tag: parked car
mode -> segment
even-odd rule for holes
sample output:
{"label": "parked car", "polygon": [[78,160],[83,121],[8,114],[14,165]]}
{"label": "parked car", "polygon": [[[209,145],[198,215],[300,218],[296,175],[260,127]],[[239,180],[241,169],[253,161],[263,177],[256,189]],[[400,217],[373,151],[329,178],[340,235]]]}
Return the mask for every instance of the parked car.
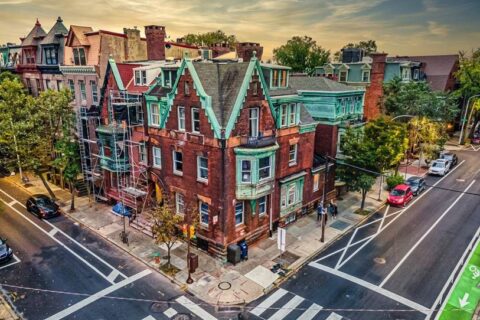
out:
{"label": "parked car", "polygon": [[440,155],[440,159],[448,160],[450,163],[452,168],[453,167],[458,163],[458,158],[456,154],[451,152],[442,152]]}
{"label": "parked car", "polygon": [[429,169],[428,173],[431,175],[438,175],[443,176],[449,172],[450,168],[450,163],[448,160],[442,159],[437,159],[432,162]]}
{"label": "parked car", "polygon": [[36,215],[40,218],[46,218],[44,219],[55,217],[60,214],[59,206],[49,197],[41,194],[31,196],[27,201],[26,204],[27,211]]}
{"label": "parked car", "polygon": [[412,190],[410,186],[406,184],[401,184],[399,185],[398,185],[390,192],[388,196],[387,201],[390,205],[399,206],[404,206],[413,199],[413,194]]}
{"label": "parked car", "polygon": [[7,243],[7,240],[5,239],[0,238],[0,263],[3,263],[8,261],[12,258],[13,254],[13,250],[11,249]]}
{"label": "parked car", "polygon": [[414,196],[416,196],[420,194],[421,192],[425,190],[426,186],[425,180],[421,177],[415,176],[413,176],[409,178],[404,182],[411,188]]}
{"label": "parked car", "polygon": [[471,141],[471,143],[476,145],[480,144],[480,132],[476,132],[476,134],[475,132]]}

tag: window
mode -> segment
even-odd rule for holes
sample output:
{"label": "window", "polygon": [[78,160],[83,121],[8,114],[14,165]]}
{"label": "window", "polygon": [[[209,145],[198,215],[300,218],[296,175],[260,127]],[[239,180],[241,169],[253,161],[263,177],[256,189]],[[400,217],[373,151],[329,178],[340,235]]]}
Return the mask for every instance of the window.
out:
{"label": "window", "polygon": [[143,110],[143,106],[141,105],[136,105],[135,108],[135,119],[132,119],[132,121],[134,121],[138,124],[143,124],[144,114]]}
{"label": "window", "polygon": [[37,92],[38,94],[41,90],[41,84],[39,79],[36,79]]}
{"label": "window", "polygon": [[200,113],[198,108],[192,108],[192,132],[196,133],[200,133]]}
{"label": "window", "polygon": [[165,87],[167,87],[171,88],[174,83],[175,83],[176,77],[176,71],[174,70],[163,70],[164,82]]}
{"label": "window", "polygon": [[185,108],[180,106],[178,108],[178,130],[183,131],[185,131]]}
{"label": "window", "polygon": [[289,107],[289,125],[295,125],[296,123],[296,108],[297,110],[296,104],[290,104]]}
{"label": "window", "polygon": [[183,173],[183,156],[182,152],[177,151],[173,151],[173,171],[175,174],[182,175]]}
{"label": "window", "polygon": [[90,83],[91,91],[92,95],[92,99],[93,103],[98,103],[98,89],[95,81],[91,80]]}
{"label": "window", "polygon": [[151,119],[152,125],[159,126],[160,124],[160,114],[159,105],[155,103],[153,103],[149,106],[151,106]]}
{"label": "window", "polygon": [[241,163],[242,168],[241,169],[241,181],[245,183],[246,182],[251,182],[251,161],[249,160],[242,160]]}
{"label": "window", "polygon": [[202,201],[201,200],[199,204],[200,212],[200,223],[203,225],[208,226],[209,222],[209,205],[206,203]]}
{"label": "window", "polygon": [[406,81],[410,80],[410,70],[407,68],[402,68],[402,80]]}
{"label": "window", "polygon": [[289,187],[287,194],[287,205],[289,206],[295,203],[296,199],[296,187],[294,183],[293,185]]}
{"label": "window", "polygon": [[74,59],[74,64],[77,65],[86,65],[85,53],[84,48],[75,48],[73,49]]}
{"label": "window", "polygon": [[81,96],[81,101],[86,100],[86,91],[85,82],[83,80],[79,80],[78,82],[79,84]]}
{"label": "window", "polygon": [[279,74],[279,70],[273,70],[273,76],[272,83],[272,87],[276,87],[278,86]]}
{"label": "window", "polygon": [[135,70],[135,85],[142,86],[148,85],[147,84],[147,79],[146,70]]}
{"label": "window", "polygon": [[197,159],[197,179],[200,181],[208,182],[208,158],[200,156],[198,156]]}
{"label": "window", "polygon": [[261,182],[261,180],[270,178],[271,174],[271,170],[270,157],[268,156],[269,157],[260,158],[259,161],[259,179]]}
{"label": "window", "polygon": [[235,203],[235,224],[238,225],[243,224],[244,220],[244,205],[243,201],[242,201]]}
{"label": "window", "polygon": [[281,127],[287,126],[288,107],[286,104],[282,104],[281,107]]}
{"label": "window", "polygon": [[348,101],[350,104],[350,113],[354,113],[355,107],[355,102],[353,98],[349,99]]}
{"label": "window", "polygon": [[294,144],[289,146],[289,165],[293,165],[297,163],[297,144]]}
{"label": "window", "polygon": [[339,81],[341,82],[345,82],[347,81],[347,77],[348,71],[340,71],[339,74]]}
{"label": "window", "polygon": [[252,94],[255,96],[259,95],[258,94],[258,82],[256,81],[255,80],[252,84]]}
{"label": "window", "polygon": [[414,69],[413,75],[413,79],[415,80],[419,80],[419,69]]}
{"label": "window", "polygon": [[48,90],[49,90],[53,89],[51,87],[51,81],[47,79],[45,81],[46,86],[44,87]]}
{"label": "window", "polygon": [[48,65],[56,65],[58,62],[58,57],[57,59],[58,54],[56,49],[54,48],[45,48],[44,51],[45,59],[45,63]]}
{"label": "window", "polygon": [[262,196],[264,197],[259,198],[258,202],[259,204],[259,216],[262,216],[266,214],[267,208],[267,196]]}
{"label": "window", "polygon": [[370,82],[370,72],[371,71],[366,70],[362,71],[362,82]]}
{"label": "window", "polygon": [[175,194],[176,210],[176,214],[180,215],[184,215],[185,211],[184,195],[180,193],[176,192]]}
{"label": "window", "polygon": [[147,156],[145,144],[146,143],[142,142],[139,145],[139,159],[140,163],[142,163],[146,164],[147,162]]}
{"label": "window", "polygon": [[161,162],[161,149],[157,147],[152,147],[153,165],[153,167],[157,168],[161,168],[162,167]]}
{"label": "window", "polygon": [[190,82],[186,81],[184,83],[184,93],[185,95],[189,95],[190,93],[189,83]]}
{"label": "window", "polygon": [[71,79],[68,80],[69,88],[70,90],[73,98],[75,99],[75,85],[73,80]]}
{"label": "window", "polygon": [[342,114],[345,115],[346,113],[346,100],[344,99],[341,100],[342,110]]}
{"label": "window", "polygon": [[250,109],[249,110],[249,125],[250,123],[249,130],[249,136],[252,137],[258,137],[259,129],[259,109],[257,108],[252,108]]}
{"label": "window", "polygon": [[287,85],[287,72],[286,70],[282,70],[281,73],[281,85],[282,87],[286,87]]}
{"label": "window", "polygon": [[31,50],[25,50],[25,56],[26,64],[34,64],[35,62],[35,53]]}
{"label": "window", "polygon": [[318,173],[313,175],[313,191],[315,192],[319,190],[320,175]]}

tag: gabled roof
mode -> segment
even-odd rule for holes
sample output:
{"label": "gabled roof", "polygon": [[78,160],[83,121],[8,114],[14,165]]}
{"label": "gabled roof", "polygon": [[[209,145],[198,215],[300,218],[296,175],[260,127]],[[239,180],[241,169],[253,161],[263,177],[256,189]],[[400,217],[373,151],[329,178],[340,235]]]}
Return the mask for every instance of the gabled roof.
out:
{"label": "gabled roof", "polygon": [[415,61],[422,62],[423,66],[422,68],[427,76],[427,82],[429,82],[431,89],[437,91],[444,91],[448,89],[447,86],[449,78],[451,73],[455,71],[456,67],[458,66],[459,56],[455,54],[451,55],[422,56],[410,56],[409,58]]}
{"label": "gabled roof", "polygon": [[[138,68],[143,66],[143,64],[121,63],[116,63],[113,59],[109,59],[109,64],[108,62],[105,78],[105,85],[108,80],[110,72],[112,73],[116,83],[119,90],[125,90],[131,93],[141,93],[146,92],[149,88],[149,86],[139,86],[135,85],[134,74],[134,69]],[[153,84],[154,81],[149,85]]]}
{"label": "gabled roof", "polygon": [[37,18],[37,20],[34,27],[27,36],[23,39],[22,40],[21,46],[34,46],[38,45],[41,40],[47,35],[43,28],[42,28],[40,23]]}
{"label": "gabled roof", "polygon": [[51,29],[46,36],[41,42],[40,44],[44,45],[47,44],[59,44],[64,41],[64,36],[68,35],[68,31],[64,25],[62,20],[59,16],[55,24]]}
{"label": "gabled roof", "polygon": [[71,46],[72,44],[73,39],[76,38],[82,46],[89,46],[90,44],[87,37],[86,33],[92,32],[94,30],[90,27],[82,26],[77,26],[71,25],[68,34],[67,42],[66,46]]}

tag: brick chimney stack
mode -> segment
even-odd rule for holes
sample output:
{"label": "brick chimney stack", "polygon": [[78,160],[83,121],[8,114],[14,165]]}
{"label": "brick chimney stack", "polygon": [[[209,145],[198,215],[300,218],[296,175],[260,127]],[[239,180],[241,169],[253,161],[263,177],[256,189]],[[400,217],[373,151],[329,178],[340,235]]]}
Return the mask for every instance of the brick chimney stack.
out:
{"label": "brick chimney stack", "polygon": [[145,26],[145,33],[147,41],[147,54],[148,60],[165,60],[165,45],[166,31],[164,26],[152,25],[148,26]]}
{"label": "brick chimney stack", "polygon": [[259,43],[255,43],[244,42],[240,43],[237,43],[236,46],[237,57],[243,59],[244,63],[250,61],[253,56],[253,52],[255,51],[256,52],[256,56],[258,60],[261,60],[263,52],[263,48]]}
{"label": "brick chimney stack", "polygon": [[366,91],[365,96],[365,100],[364,115],[368,121],[377,118],[381,114],[380,103],[381,103],[380,99],[383,94],[383,86],[387,56],[387,53],[373,53],[369,55],[372,59],[370,79],[370,83]]}

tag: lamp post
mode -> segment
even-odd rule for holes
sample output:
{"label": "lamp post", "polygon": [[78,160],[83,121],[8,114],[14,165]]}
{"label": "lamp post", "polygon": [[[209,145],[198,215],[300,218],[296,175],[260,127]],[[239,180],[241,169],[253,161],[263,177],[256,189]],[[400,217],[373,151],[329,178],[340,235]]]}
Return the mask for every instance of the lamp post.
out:
{"label": "lamp post", "polygon": [[326,223],[326,217],[327,213],[324,207],[326,198],[326,194],[327,182],[329,171],[329,158],[327,153],[326,160],[326,165],[324,177],[324,182],[322,198],[321,206],[322,206],[321,210],[322,214],[321,218],[322,222],[321,227],[321,237],[320,241],[323,243],[324,242],[324,238]]}
{"label": "lamp post", "polygon": [[461,119],[462,123],[460,135],[458,144],[463,144],[464,142],[463,136],[464,134],[465,129],[465,125],[467,122],[467,126],[470,119],[469,110],[470,102],[472,98],[480,97],[480,94],[476,94],[471,96],[470,96],[467,102],[465,113],[463,119]]}

